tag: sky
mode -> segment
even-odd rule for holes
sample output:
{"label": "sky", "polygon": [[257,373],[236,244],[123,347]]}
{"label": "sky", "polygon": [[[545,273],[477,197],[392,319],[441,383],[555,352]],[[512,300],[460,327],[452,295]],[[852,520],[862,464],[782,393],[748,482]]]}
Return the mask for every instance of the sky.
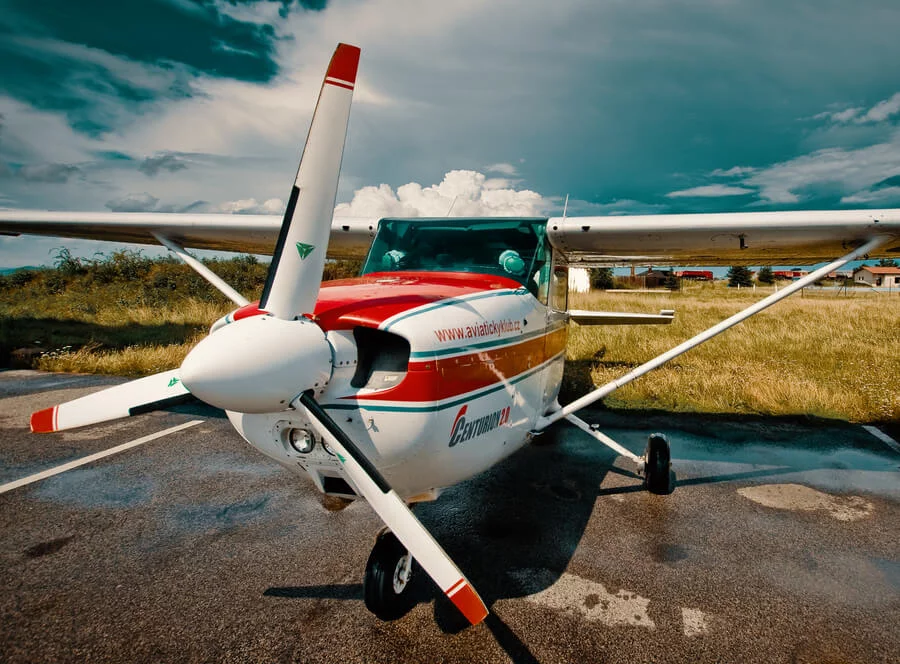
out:
{"label": "sky", "polygon": [[[275,0],[79,0],[0,0],[0,207],[90,211],[281,212],[291,185],[321,79],[337,42],[360,45],[362,55],[338,194],[337,213],[369,215],[559,215],[568,195],[568,214],[608,215],[720,211],[900,207],[900,4],[893,0],[755,0],[517,0]],[[63,245],[84,256],[111,249],[109,244],[54,239],[0,238],[0,267],[52,263],[54,250]]]}

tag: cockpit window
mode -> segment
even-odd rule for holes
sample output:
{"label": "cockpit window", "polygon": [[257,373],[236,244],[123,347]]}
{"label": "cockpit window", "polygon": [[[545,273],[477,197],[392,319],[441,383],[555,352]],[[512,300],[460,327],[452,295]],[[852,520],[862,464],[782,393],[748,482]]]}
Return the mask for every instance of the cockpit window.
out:
{"label": "cockpit window", "polygon": [[537,295],[543,283],[549,279],[549,250],[546,245],[545,219],[477,219],[442,218],[438,219],[382,219],[363,269],[362,274],[399,270],[410,271],[470,272],[504,276],[516,280]]}

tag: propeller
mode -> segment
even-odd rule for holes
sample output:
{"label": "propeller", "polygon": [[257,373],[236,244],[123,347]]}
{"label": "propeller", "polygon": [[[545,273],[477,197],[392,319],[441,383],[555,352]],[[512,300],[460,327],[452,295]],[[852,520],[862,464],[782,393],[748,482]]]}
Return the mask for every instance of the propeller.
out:
{"label": "propeller", "polygon": [[313,312],[321,284],[360,48],[339,43],[326,74],[286,210],[257,314],[245,317],[216,329],[192,349],[179,369],[120,385],[32,415],[32,431],[55,431],[144,412],[190,394],[214,406],[234,412],[259,413],[283,411],[291,407],[305,410],[314,427],[336,452],[350,481],[428,574],[473,625],[484,619],[488,610],[467,579],[368,458],[318,404],[311,394],[331,378],[333,352],[322,328],[304,315]]}

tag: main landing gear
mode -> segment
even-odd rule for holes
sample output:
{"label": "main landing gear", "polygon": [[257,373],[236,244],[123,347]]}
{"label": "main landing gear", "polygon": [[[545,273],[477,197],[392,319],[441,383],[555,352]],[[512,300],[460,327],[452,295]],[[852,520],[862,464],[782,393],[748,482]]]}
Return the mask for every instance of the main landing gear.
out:
{"label": "main landing gear", "polygon": [[663,434],[656,433],[649,436],[647,445],[643,459],[644,473],[644,485],[652,494],[666,495],[672,493],[673,489],[671,478],[671,455],[669,442]]}
{"label": "main landing gear", "polygon": [[650,434],[643,458],[638,456],[599,430],[599,426],[589,424],[574,415],[570,414],[565,419],[617,453],[629,459],[635,463],[639,472],[643,474],[645,488],[654,494],[667,495],[672,493],[674,489],[674,479],[671,469],[671,457],[670,448],[667,438],[661,433]]}
{"label": "main landing gear", "polygon": [[410,611],[416,602],[410,587],[414,566],[414,559],[391,531],[384,531],[378,537],[367,562],[363,584],[365,604],[369,611],[382,620],[389,621],[398,619]]}

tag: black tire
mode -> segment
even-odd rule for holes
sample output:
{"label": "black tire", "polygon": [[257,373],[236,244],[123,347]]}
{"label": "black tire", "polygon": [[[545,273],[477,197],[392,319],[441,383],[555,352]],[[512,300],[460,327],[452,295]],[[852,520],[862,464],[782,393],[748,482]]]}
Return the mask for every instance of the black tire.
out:
{"label": "black tire", "polygon": [[[414,596],[411,590],[413,573],[415,566],[407,551],[394,534],[388,531],[378,537],[367,562],[363,585],[365,604],[368,610],[381,620],[390,621],[401,618],[411,610],[415,602]],[[410,566],[406,581],[399,592],[395,589],[395,575],[402,562]]]}
{"label": "black tire", "polygon": [[671,456],[669,443],[663,434],[653,434],[649,437],[645,454],[644,483],[647,490],[654,494],[665,495],[672,493],[673,489],[671,478]]}

